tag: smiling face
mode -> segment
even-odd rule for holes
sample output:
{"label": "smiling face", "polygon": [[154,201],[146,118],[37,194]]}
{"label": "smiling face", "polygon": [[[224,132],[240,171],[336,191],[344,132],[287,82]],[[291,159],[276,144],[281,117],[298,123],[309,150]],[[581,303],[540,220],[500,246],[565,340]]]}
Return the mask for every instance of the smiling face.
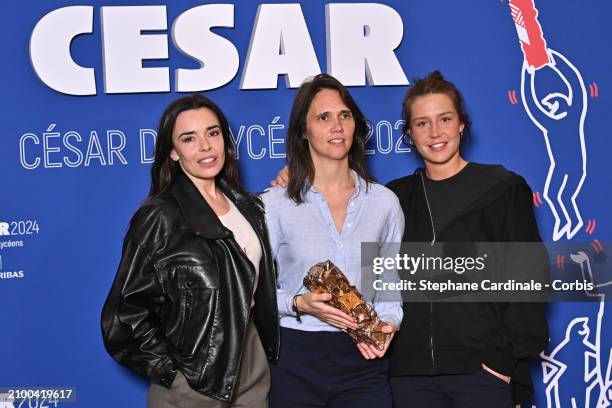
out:
{"label": "smiling face", "polygon": [[424,160],[426,168],[437,167],[441,168],[445,167],[452,168],[457,167],[462,160],[459,153],[460,140],[464,125],[461,121],[451,98],[443,93],[434,93],[416,97],[410,107],[410,136],[416,148]]}
{"label": "smiling face", "polygon": [[348,160],[348,154],[352,144],[355,130],[355,121],[352,112],[345,104],[337,90],[331,89],[323,89],[316,94],[311,103],[306,118],[306,129],[305,136],[309,142],[309,149],[311,157],[315,166],[323,160]]}
{"label": "smiling face", "polygon": [[212,111],[206,108],[201,108],[183,111],[177,117],[172,134],[173,148],[170,154],[171,159],[179,162],[182,169],[197,186],[207,182],[212,182],[222,169],[225,161],[224,141],[218,118]]}

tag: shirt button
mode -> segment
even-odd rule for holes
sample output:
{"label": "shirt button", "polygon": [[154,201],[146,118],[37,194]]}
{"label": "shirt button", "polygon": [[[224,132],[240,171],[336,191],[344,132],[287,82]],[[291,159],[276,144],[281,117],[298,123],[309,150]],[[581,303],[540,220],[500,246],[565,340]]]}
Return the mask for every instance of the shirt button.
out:
{"label": "shirt button", "polygon": [[227,390],[231,390],[232,388],[232,386],[231,385],[227,385],[226,388]]}
{"label": "shirt button", "polygon": [[225,394],[224,397],[225,399],[229,399],[230,394],[229,396],[229,394]]}

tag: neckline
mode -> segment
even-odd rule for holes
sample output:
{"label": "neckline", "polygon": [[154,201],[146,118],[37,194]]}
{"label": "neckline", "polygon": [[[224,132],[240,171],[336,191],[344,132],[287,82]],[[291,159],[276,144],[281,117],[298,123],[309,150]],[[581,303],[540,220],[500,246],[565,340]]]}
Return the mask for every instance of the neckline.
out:
{"label": "neckline", "polygon": [[466,174],[469,168],[470,170],[473,166],[473,162],[469,161],[459,172],[447,178],[439,180],[435,180],[428,177],[426,172],[427,171],[423,170],[423,174],[426,181],[431,184],[436,184],[438,185],[450,183],[456,180]]}
{"label": "neckline", "polygon": [[[363,182],[363,180],[354,169],[350,169],[353,174],[355,180],[354,185],[354,191],[350,198],[350,200],[354,199],[359,196],[360,193],[362,188]],[[311,184],[308,189],[309,191],[318,195],[322,196],[322,194]]]}
{"label": "neckline", "polygon": [[222,193],[225,198],[229,204],[229,208],[227,212],[221,215],[217,215],[219,219],[226,217],[228,217],[234,210],[235,206],[233,202],[223,193]]}

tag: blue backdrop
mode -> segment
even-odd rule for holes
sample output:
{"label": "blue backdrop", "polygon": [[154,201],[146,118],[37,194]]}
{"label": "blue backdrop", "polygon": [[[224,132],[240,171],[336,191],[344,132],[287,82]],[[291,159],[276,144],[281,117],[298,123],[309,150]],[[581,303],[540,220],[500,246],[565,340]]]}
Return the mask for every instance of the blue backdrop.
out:
{"label": "blue backdrop", "polygon": [[[58,68],[43,59],[40,67],[34,67],[46,44],[30,43],[36,24],[55,9],[83,5],[72,0],[7,2],[2,13],[2,133],[0,137],[0,173],[5,181],[0,214],[0,387],[76,387],[78,407],[144,407],[147,383],[114,362],[104,351],[99,326],[100,311],[115,274],[128,221],[148,191],[154,131],[163,108],[180,94],[176,90],[176,69],[198,69],[199,63],[179,50],[172,38],[172,24],[183,12],[205,3],[200,1],[119,0],[89,1],[91,29],[65,44],[76,64],[94,70],[95,94],[78,96],[52,89],[44,75],[58,76]],[[584,252],[590,256],[604,251],[611,232],[611,174],[607,162],[611,145],[608,124],[612,91],[608,78],[612,69],[610,13],[612,4],[604,0],[532,0],[416,1],[382,1],[399,14],[404,36],[394,54],[408,80],[438,68],[463,91],[473,123],[471,142],[464,154],[469,160],[501,164],[525,177],[531,186],[542,235],[546,241],[584,242]],[[533,368],[536,391],[534,407],[607,407],[612,400],[612,328],[607,319],[607,303],[550,304],[551,344]],[[225,110],[238,145],[241,173],[248,190],[261,191],[284,163],[284,138],[294,89],[288,89],[282,75],[273,89],[240,89],[260,1],[234,1],[233,26],[212,30],[235,45],[239,63],[237,73],[227,84],[205,92]],[[143,61],[144,68],[169,67],[169,91],[108,93],[110,75],[102,67],[112,62],[104,47],[112,47],[110,36],[103,39],[102,6],[165,6],[167,28],[152,30],[168,46],[168,57]],[[401,101],[407,85],[374,86],[370,83],[349,88],[373,125],[368,147],[370,168],[381,183],[413,172],[420,160],[401,142]],[[326,38],[326,2],[311,0],[300,5],[321,71],[327,71],[329,48]],[[308,47],[292,47],[282,42],[274,46],[281,55],[306,52]],[[555,261],[558,268],[574,274],[569,254],[559,254]],[[344,44],[343,53],[361,53],[359,48]],[[51,33],[61,31],[61,24],[51,27]],[[364,29],[364,36],[377,34]]]}

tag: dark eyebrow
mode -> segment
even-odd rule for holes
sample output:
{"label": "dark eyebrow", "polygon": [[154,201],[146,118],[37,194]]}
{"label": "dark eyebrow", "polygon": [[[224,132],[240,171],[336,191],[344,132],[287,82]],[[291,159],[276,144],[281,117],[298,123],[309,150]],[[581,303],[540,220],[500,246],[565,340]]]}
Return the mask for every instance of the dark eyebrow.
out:
{"label": "dark eyebrow", "polygon": [[190,131],[184,132],[178,135],[178,138],[180,138],[184,136],[192,135],[196,133],[193,129],[192,131]]}
{"label": "dark eyebrow", "polygon": [[[448,111],[441,113],[436,116],[439,117],[449,114],[453,114],[455,113],[451,111]],[[427,116],[420,116],[422,117],[418,117],[412,118],[412,121],[424,119],[427,119]]]}
{"label": "dark eyebrow", "polygon": [[[319,117],[325,114],[331,114],[331,112],[329,111],[325,111],[323,112],[322,112],[315,114],[315,117]],[[352,111],[349,109],[344,109],[346,110],[342,110],[338,113],[341,114],[348,113],[352,115]]]}
{"label": "dark eyebrow", "polygon": [[[195,130],[191,130],[191,131],[184,132],[178,135],[178,138],[185,136],[196,134],[196,132]],[[205,131],[207,132],[213,129],[218,128],[220,129],[220,126],[216,124],[206,128]]]}

